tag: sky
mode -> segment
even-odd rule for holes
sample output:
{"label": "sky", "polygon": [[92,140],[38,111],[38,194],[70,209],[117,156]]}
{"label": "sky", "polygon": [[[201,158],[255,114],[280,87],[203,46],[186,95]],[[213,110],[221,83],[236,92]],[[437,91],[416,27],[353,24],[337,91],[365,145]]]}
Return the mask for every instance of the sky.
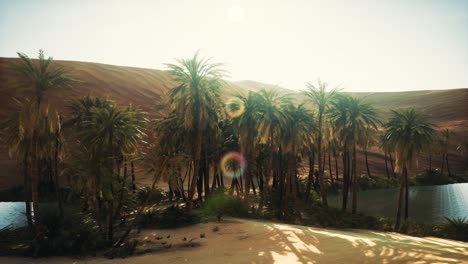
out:
{"label": "sky", "polygon": [[211,58],[212,62],[222,62],[229,73],[228,80],[252,80],[281,86],[293,90],[303,90],[307,82],[316,83],[319,78],[333,87],[338,86],[345,91],[366,91],[371,92],[463,88],[468,88],[468,0],[420,0],[316,1],[312,0],[268,1],[179,0],[149,1],[88,0],[73,1],[63,0],[49,1],[0,0],[0,57],[15,57],[17,52],[23,52],[35,58],[39,49],[59,60],[73,60],[149,68],[164,69],[164,63],[173,63],[174,59],[191,57],[198,49],[202,56]]}

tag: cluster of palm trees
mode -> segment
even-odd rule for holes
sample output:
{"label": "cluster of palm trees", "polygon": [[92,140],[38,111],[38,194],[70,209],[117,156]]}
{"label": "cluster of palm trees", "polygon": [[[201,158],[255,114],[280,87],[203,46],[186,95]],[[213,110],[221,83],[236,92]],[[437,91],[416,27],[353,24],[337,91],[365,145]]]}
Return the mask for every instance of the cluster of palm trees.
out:
{"label": "cluster of palm trees", "polygon": [[[253,195],[259,194],[258,212],[265,207],[276,207],[278,216],[301,221],[301,208],[309,203],[312,192],[317,192],[324,206],[327,206],[327,187],[339,182],[343,193],[343,211],[348,207],[348,193],[352,193],[352,214],[357,212],[358,179],[360,170],[358,169],[357,150],[365,151],[367,172],[370,175],[366,152],[370,144],[380,138],[380,145],[386,154],[389,153],[393,171],[400,176],[401,184],[396,228],[399,228],[402,203],[405,200],[405,218],[408,217],[408,175],[415,157],[425,151],[432,141],[433,127],[425,117],[413,109],[393,111],[391,118],[385,124],[378,121],[377,110],[363,98],[355,98],[340,92],[338,88],[327,90],[327,83],[309,84],[303,93],[304,101],[297,104],[290,96],[277,89],[261,90],[237,96],[224,105],[221,96],[223,66],[200,57],[198,53],[189,59],[177,60],[175,64],[167,64],[168,72],[178,85],[169,91],[157,105],[157,110],[163,110],[164,116],[156,120],[147,120],[145,113],[130,105],[122,108],[108,99],[88,96],[71,102],[69,107],[71,118],[63,123],[63,127],[71,130],[68,164],[62,161],[64,156],[64,138],[62,134],[62,116],[43,100],[48,89],[70,87],[77,81],[68,76],[68,72],[60,67],[50,67],[53,58],[46,59],[41,50],[37,62],[19,52],[20,61],[13,67],[26,78],[28,86],[34,88],[35,96],[19,103],[17,109],[4,124],[3,129],[11,153],[22,166],[25,182],[25,200],[30,226],[35,225],[38,237],[42,235],[38,192],[39,179],[51,174],[60,211],[63,213],[62,198],[60,194],[59,168],[65,168],[63,172],[81,181],[82,191],[86,197],[87,210],[92,212],[104,237],[113,241],[114,221],[122,215],[123,201],[129,190],[135,191],[134,161],[138,159],[154,174],[153,188],[160,179],[169,183],[170,193],[185,201],[189,210],[203,202],[216,189],[225,189],[223,173],[219,165],[222,156],[229,151],[241,152],[247,164],[244,172],[231,180],[230,192],[234,192],[248,200]],[[242,113],[233,117],[226,113],[242,109]],[[34,223],[31,217],[30,200],[34,209]],[[392,153],[396,159],[394,171]],[[131,173],[128,172],[128,164],[131,165]],[[444,140],[449,141],[449,132]],[[326,178],[326,165],[329,178]],[[309,172],[303,173],[305,167]]]}
{"label": "cluster of palm trees", "polygon": [[[68,72],[59,66],[51,67],[52,57],[45,58],[42,49],[36,62],[24,54],[19,53],[20,61],[13,65],[13,69],[22,74],[25,86],[34,88],[34,98],[18,101],[16,109],[3,124],[3,134],[11,155],[16,157],[22,168],[24,179],[24,187],[26,211],[29,226],[35,227],[37,239],[42,239],[45,231],[41,223],[40,192],[39,183],[49,177],[53,184],[60,215],[64,215],[59,174],[71,174],[84,182],[81,186],[87,199],[88,211],[93,212],[102,234],[112,241],[114,220],[120,216],[127,182],[127,163],[131,162],[133,173],[133,160],[138,157],[140,143],[145,135],[143,129],[146,122],[145,113],[132,106],[122,108],[109,100],[87,96],[70,102],[71,119],[63,123],[63,128],[72,128],[73,140],[67,141],[67,146],[76,145],[68,151],[71,162],[64,166],[64,139],[62,131],[62,116],[44,98],[49,90],[70,87],[78,81],[68,76]],[[33,207],[33,215],[30,204],[32,200]],[[65,167],[63,173],[58,170]]]}

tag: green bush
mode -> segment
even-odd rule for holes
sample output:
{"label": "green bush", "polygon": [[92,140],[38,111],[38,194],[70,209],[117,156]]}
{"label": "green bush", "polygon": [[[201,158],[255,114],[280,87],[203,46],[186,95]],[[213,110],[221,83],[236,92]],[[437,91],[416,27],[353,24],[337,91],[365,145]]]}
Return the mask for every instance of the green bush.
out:
{"label": "green bush", "polygon": [[89,214],[84,214],[73,208],[70,208],[65,211],[63,217],[61,217],[55,208],[44,208],[42,211],[42,220],[45,230],[45,236],[43,240],[38,241],[34,240],[32,243],[32,254],[36,256],[61,255],[70,254],[83,254],[94,251],[104,246],[105,242],[101,237],[99,233],[97,224]]}
{"label": "green bush", "polygon": [[204,204],[202,208],[202,213],[204,218],[207,218],[215,216],[220,220],[222,216],[227,216],[244,217],[249,215],[248,205],[242,201],[240,197],[225,194],[224,192],[220,191],[212,194]]}
{"label": "green bush", "polygon": [[194,224],[200,222],[199,216],[195,212],[190,213],[184,208],[182,208],[176,205],[172,205],[168,207],[158,208],[153,207],[148,209],[144,211],[140,218],[139,222],[140,226],[145,227],[155,226],[161,228],[174,228]]}
{"label": "green bush", "polygon": [[454,183],[457,181],[453,179],[446,174],[443,174],[439,171],[435,170],[431,170],[431,171],[427,170],[427,171],[420,173],[415,177],[414,182],[415,185],[427,186],[428,185],[444,185]]}
{"label": "green bush", "polygon": [[358,185],[360,190],[379,189],[390,188],[399,186],[398,185],[398,179],[394,178],[379,177],[375,176],[370,177],[366,175],[361,175],[358,179]]}
{"label": "green bush", "polygon": [[137,195],[138,202],[140,205],[143,201],[144,203],[148,197],[149,196],[148,202],[153,203],[159,203],[164,200],[167,200],[168,196],[168,193],[162,189],[158,188],[153,191],[152,191],[150,187],[143,187],[139,189],[138,188]]}
{"label": "green bush", "polygon": [[441,235],[452,239],[461,240],[467,242],[468,242],[468,220],[465,218],[450,218],[444,217],[447,221],[447,223],[446,223],[441,226],[440,233]]}

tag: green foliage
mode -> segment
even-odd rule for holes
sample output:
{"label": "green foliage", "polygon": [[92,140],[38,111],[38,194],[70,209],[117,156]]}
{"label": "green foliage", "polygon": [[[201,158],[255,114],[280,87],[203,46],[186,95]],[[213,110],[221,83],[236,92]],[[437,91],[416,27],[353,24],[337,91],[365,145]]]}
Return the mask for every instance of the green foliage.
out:
{"label": "green foliage", "polygon": [[215,216],[217,217],[228,216],[243,217],[248,216],[248,208],[247,204],[242,201],[240,197],[228,195],[221,191],[212,194],[204,204],[202,210],[202,214],[204,218],[207,218]]}
{"label": "green foliage", "polygon": [[[137,195],[137,200],[141,203],[148,201],[148,203],[154,203],[156,204],[161,202],[168,199],[168,193],[162,189],[161,188],[157,188],[152,191],[151,187],[146,186],[139,189],[138,188]],[[147,197],[150,196],[149,198]]]}
{"label": "green foliage", "polygon": [[459,217],[460,218],[450,218],[444,217],[447,221],[447,223],[442,226],[441,231],[441,235],[448,237],[446,238],[451,238],[468,242],[468,219]]}
{"label": "green foliage", "polygon": [[362,176],[358,178],[358,185],[361,191],[372,189],[380,189],[397,187],[399,183],[398,179],[394,178],[388,178],[373,176],[370,177],[366,175],[360,175]]}
{"label": "green foliage", "polygon": [[415,184],[418,185],[424,186],[435,185],[442,185],[449,184],[457,182],[446,174],[442,174],[440,171],[432,170],[431,171],[427,170],[427,171],[421,173],[417,175],[414,179]]}
{"label": "green foliage", "polygon": [[139,222],[140,226],[145,227],[173,228],[194,224],[199,222],[200,220],[199,216],[195,213],[191,212],[190,213],[184,208],[175,205],[171,205],[173,206],[159,208],[153,207],[149,208],[145,210],[140,218]]}
{"label": "green foliage", "polygon": [[76,208],[67,208],[64,213],[64,216],[60,216],[56,208],[45,207],[41,210],[42,216],[42,220],[45,230],[45,237],[41,240],[35,240],[33,231],[27,227],[23,227],[15,229],[7,229],[0,231],[0,255],[46,256],[57,255],[83,255],[92,253],[105,246],[104,242],[99,234],[97,223],[87,214],[79,212]]}
{"label": "green foliage", "polygon": [[97,224],[89,214],[82,213],[73,208],[66,210],[63,217],[60,216],[58,211],[54,208],[44,208],[42,218],[43,224],[46,230],[46,234],[44,239],[39,241],[33,241],[32,246],[32,254],[36,256],[61,255],[68,254],[85,254],[95,250],[101,248],[105,245],[99,234]]}
{"label": "green foliage", "polygon": [[362,214],[352,214],[348,212],[344,212],[339,209],[331,207],[326,207],[319,205],[313,205],[305,209],[306,215],[304,222],[308,225],[316,225],[324,227],[345,228],[358,228],[375,229],[377,230],[383,228],[380,220],[375,217],[371,216],[367,216]]}

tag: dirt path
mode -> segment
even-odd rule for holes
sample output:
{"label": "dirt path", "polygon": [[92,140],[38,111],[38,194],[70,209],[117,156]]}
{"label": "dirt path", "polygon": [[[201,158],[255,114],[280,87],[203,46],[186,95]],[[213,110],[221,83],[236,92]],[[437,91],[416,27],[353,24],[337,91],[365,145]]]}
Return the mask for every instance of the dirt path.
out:
{"label": "dirt path", "polygon": [[[352,230],[346,231],[280,224],[248,220],[229,219],[219,224],[215,223],[199,224],[193,226],[169,230],[143,230],[139,235],[140,242],[137,255],[124,259],[87,258],[79,259],[59,257],[39,259],[15,258],[0,258],[0,263],[41,263],[45,264],[66,263],[87,264],[97,263],[101,264],[108,263],[214,263],[218,264],[239,263],[468,263],[468,243],[429,237],[421,238],[406,236],[394,233],[377,232],[362,230]],[[212,231],[216,227],[220,229],[216,232]],[[199,236],[204,233],[203,239]]]}

